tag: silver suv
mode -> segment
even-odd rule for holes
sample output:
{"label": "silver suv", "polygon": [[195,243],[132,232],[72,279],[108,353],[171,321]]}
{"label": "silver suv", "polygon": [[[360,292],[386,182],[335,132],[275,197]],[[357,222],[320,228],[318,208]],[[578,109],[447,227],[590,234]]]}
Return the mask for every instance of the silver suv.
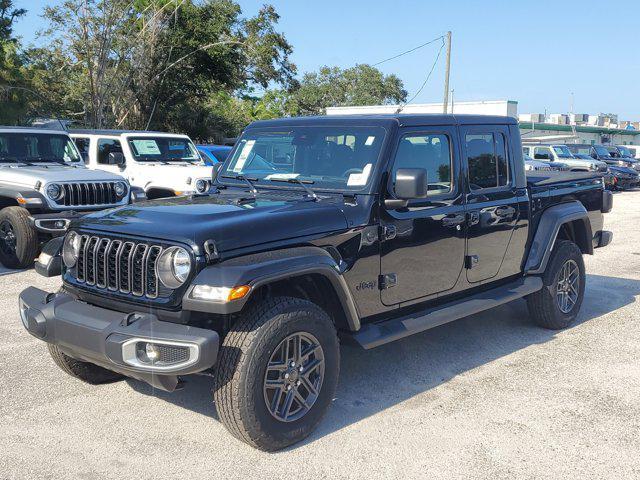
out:
{"label": "silver suv", "polygon": [[0,261],[6,268],[26,268],[32,264],[43,243],[65,232],[71,220],[88,212],[128,204],[131,198],[131,190],[127,181],[119,175],[103,171],[96,171],[86,168],[74,143],[65,131],[22,127],[0,127]]}
{"label": "silver suv", "polygon": [[534,144],[536,145],[523,145],[523,153],[528,155],[534,159],[538,160],[563,163],[569,166],[571,171],[586,171],[607,173],[607,163],[595,159],[591,160],[576,158],[566,145]]}

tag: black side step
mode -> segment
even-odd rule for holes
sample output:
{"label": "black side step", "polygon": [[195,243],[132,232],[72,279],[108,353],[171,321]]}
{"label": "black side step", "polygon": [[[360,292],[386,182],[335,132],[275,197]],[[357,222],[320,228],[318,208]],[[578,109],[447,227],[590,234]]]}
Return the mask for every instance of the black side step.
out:
{"label": "black side step", "polygon": [[543,286],[542,278],[538,277],[527,277],[517,281],[446,304],[419,312],[413,313],[402,317],[381,322],[363,325],[361,329],[351,336],[363,349],[369,349],[412,335],[467,316],[481,312],[523,297],[540,290]]}

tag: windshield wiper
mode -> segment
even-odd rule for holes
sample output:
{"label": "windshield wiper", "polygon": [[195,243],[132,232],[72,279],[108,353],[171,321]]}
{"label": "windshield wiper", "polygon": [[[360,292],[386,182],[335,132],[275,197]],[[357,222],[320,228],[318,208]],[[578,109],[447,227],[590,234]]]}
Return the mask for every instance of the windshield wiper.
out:
{"label": "windshield wiper", "polygon": [[260,180],[257,178],[249,178],[244,176],[244,175],[239,174],[237,175],[221,175],[220,178],[232,179],[240,181],[244,181],[247,185],[249,185],[251,193],[255,196],[254,197],[258,194],[258,191],[255,186],[254,182]]}
{"label": "windshield wiper", "polygon": [[314,184],[315,182],[311,180],[302,180],[296,177],[284,178],[272,177],[274,178],[267,178],[271,181],[276,182],[283,182],[297,184],[301,186],[306,192],[309,197],[313,199],[313,201],[318,201],[318,196],[311,188],[306,185],[310,184]]}

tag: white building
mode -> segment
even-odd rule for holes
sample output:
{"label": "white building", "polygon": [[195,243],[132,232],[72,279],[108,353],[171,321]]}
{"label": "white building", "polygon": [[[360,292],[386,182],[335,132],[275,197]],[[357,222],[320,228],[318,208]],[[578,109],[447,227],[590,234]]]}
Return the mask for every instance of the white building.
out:
{"label": "white building", "polygon": [[[564,114],[560,113],[548,115],[541,113],[526,113],[518,114],[518,102],[511,100],[498,100],[496,101],[456,102],[448,106],[448,113],[488,115],[511,116],[519,119],[523,141],[545,143],[581,143],[596,144],[605,143],[631,145],[640,145],[640,129],[631,130],[624,128],[619,124],[615,115]],[[395,114],[400,109],[400,105],[373,105],[363,106],[328,107],[326,111],[326,115],[389,114]],[[401,114],[419,114],[442,113],[443,109],[443,103],[430,103],[428,104],[411,104],[401,108]],[[628,124],[634,126],[633,122],[624,122]]]}

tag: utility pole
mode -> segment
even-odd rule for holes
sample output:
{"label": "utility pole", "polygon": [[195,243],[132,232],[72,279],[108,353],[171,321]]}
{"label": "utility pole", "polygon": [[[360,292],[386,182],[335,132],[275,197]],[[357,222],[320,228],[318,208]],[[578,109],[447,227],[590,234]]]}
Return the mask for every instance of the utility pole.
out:
{"label": "utility pole", "polygon": [[446,68],[445,77],[444,92],[443,113],[447,115],[448,107],[449,85],[450,69],[451,47],[451,31],[448,31],[446,35],[447,46],[446,59]]}
{"label": "utility pole", "polygon": [[454,95],[455,89],[452,89],[451,92],[451,112],[453,115],[454,111]]}

